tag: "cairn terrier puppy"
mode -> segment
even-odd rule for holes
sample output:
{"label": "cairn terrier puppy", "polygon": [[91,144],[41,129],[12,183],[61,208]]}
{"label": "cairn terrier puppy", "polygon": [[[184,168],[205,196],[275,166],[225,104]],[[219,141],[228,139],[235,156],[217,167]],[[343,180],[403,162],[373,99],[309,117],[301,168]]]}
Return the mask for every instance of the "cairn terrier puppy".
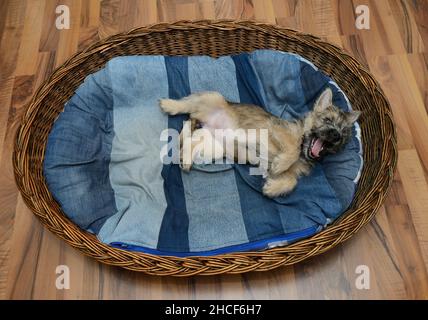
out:
{"label": "cairn terrier puppy", "polygon": [[[360,111],[344,112],[332,104],[332,92],[329,88],[322,92],[316,101],[313,110],[307,113],[302,119],[291,121],[284,120],[270,114],[259,106],[228,102],[219,92],[204,92],[192,94],[179,100],[167,99],[160,99],[159,104],[161,109],[170,115],[183,114],[189,114],[190,118],[189,123],[194,134],[203,129],[207,129],[212,132],[217,129],[254,129],[258,130],[265,129],[268,133],[267,146],[262,146],[260,138],[255,140],[257,158],[246,159],[248,163],[261,165],[260,160],[260,147],[267,147],[267,164],[263,194],[271,198],[287,194],[295,188],[299,176],[308,174],[314,163],[325,155],[338,152],[347,142],[351,136],[353,123],[359,118]],[[212,158],[227,157],[237,160],[237,149],[242,148],[248,148],[248,144],[242,144],[235,135],[235,143],[237,147],[232,155],[220,153]],[[191,169],[193,158],[185,161],[182,149],[180,153],[181,168],[186,171]],[[180,135],[181,141],[180,148],[183,149],[183,137]],[[191,144],[192,149],[197,146]],[[195,154],[191,152],[191,158]]]}

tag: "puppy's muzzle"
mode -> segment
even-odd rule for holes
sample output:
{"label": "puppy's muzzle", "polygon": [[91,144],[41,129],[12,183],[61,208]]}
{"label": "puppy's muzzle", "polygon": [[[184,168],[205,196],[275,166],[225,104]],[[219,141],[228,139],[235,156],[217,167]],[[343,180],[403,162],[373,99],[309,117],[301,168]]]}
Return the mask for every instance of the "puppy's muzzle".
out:
{"label": "puppy's muzzle", "polygon": [[341,138],[341,134],[335,129],[328,129],[326,133],[326,140],[331,142],[333,143],[337,143]]}

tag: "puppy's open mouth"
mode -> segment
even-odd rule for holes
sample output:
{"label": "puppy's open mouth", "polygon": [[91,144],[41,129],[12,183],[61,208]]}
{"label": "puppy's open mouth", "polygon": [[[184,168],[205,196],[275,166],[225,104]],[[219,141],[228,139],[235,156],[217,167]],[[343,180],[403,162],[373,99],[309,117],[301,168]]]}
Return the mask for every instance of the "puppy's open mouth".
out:
{"label": "puppy's open mouth", "polygon": [[319,138],[315,137],[311,139],[310,146],[308,150],[308,154],[309,158],[314,159],[319,159],[324,148],[324,141]]}

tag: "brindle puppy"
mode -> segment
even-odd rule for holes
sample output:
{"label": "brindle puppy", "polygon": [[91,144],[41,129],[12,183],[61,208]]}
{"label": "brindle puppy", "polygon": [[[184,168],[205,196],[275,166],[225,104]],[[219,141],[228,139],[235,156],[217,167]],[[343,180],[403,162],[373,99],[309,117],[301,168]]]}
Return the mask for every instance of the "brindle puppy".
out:
{"label": "brindle puppy", "polygon": [[[332,104],[332,93],[331,89],[326,89],[319,97],[315,103],[313,111],[307,113],[302,119],[294,121],[287,121],[273,116],[258,106],[228,102],[222,95],[216,92],[205,92],[193,94],[179,100],[167,99],[161,99],[159,103],[162,110],[167,113],[173,115],[186,113],[190,115],[190,127],[196,133],[200,130],[207,129],[212,132],[216,129],[266,129],[268,133],[267,158],[267,176],[262,192],[269,197],[274,197],[287,194],[295,188],[299,176],[308,174],[314,162],[329,153],[335,153],[343,147],[351,136],[353,123],[357,120],[360,115],[359,111],[344,112]],[[192,158],[187,161],[182,161],[181,166],[183,170],[190,170],[195,154],[191,152]],[[259,160],[261,139],[256,140],[257,157]],[[246,162],[262,165],[258,160],[249,158]],[[236,145],[245,148],[249,146],[239,143],[237,137],[234,137]],[[237,159],[237,151],[232,155],[223,154],[219,155]],[[191,144],[192,150],[197,146]],[[219,158],[218,154],[212,158]]]}

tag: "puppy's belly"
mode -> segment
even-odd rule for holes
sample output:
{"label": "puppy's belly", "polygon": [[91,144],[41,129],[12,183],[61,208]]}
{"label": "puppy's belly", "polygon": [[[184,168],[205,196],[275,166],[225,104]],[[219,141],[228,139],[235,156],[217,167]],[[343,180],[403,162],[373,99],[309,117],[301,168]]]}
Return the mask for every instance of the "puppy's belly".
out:
{"label": "puppy's belly", "polygon": [[205,117],[205,121],[202,123],[202,127],[207,129],[211,131],[213,131],[216,129],[235,129],[234,121],[233,120],[227,112],[223,109],[216,109],[211,112]]}
{"label": "puppy's belly", "polygon": [[203,157],[205,163],[210,160],[221,159],[225,157],[233,161],[234,155],[233,149],[230,154],[226,151],[230,150],[227,146],[228,144],[232,144],[232,148],[239,135],[241,130],[237,130],[234,122],[230,115],[224,109],[215,109],[203,117],[204,121],[197,124],[198,129],[193,132],[193,139],[197,140],[196,145],[195,160],[201,161],[197,158]]}
{"label": "puppy's belly", "polygon": [[[199,143],[198,149],[205,148],[204,152],[199,152],[199,154],[204,154],[205,158],[210,154],[213,160],[225,157],[231,161],[237,161],[240,163],[260,163],[259,154],[256,155],[256,149],[259,144],[260,138],[260,129],[253,128],[254,133],[250,134],[246,129],[239,127],[232,115],[223,109],[215,109],[205,116],[203,122],[199,122],[198,128],[194,133],[198,141],[206,143]],[[247,149],[254,150],[254,156],[258,159],[248,159],[247,154]],[[267,141],[262,145],[268,144]]]}
{"label": "puppy's belly", "polygon": [[201,125],[202,129],[208,130],[213,138],[222,145],[224,141],[233,141],[237,138],[237,134],[239,134],[239,130],[236,130],[237,128],[233,120],[230,115],[223,109],[215,109],[207,115],[206,120]]}

